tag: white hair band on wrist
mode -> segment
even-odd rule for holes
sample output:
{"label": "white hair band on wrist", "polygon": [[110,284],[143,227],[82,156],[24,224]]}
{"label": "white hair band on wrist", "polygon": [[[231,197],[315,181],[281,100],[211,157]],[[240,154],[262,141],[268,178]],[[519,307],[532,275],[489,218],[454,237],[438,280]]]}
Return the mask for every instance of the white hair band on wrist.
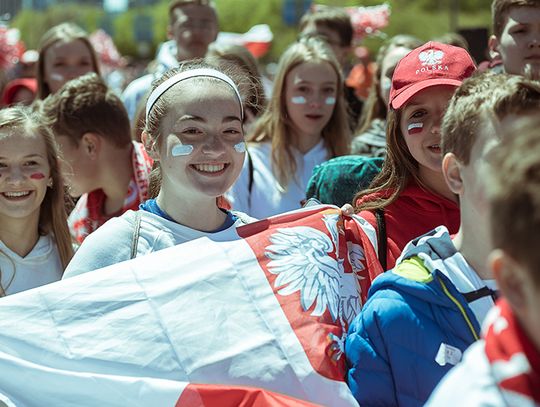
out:
{"label": "white hair band on wrist", "polygon": [[212,77],[221,80],[226,83],[232,88],[236,95],[240,104],[241,110],[241,118],[243,121],[244,113],[241,96],[237,87],[230,77],[216,70],[207,68],[200,68],[182,72],[181,72],[167,79],[151,92],[146,104],[146,121],[148,121],[149,113],[156,102],[166,91],[179,82],[195,77]]}

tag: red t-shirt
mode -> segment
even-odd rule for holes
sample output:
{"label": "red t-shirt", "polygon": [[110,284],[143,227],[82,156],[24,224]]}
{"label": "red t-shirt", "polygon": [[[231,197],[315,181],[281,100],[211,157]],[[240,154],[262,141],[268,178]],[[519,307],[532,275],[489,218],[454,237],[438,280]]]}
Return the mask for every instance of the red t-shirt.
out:
{"label": "red t-shirt", "polygon": [[149,176],[152,167],[153,161],[148,155],[141,143],[133,142],[132,158],[133,172],[133,176],[129,184],[125,200],[122,209],[114,214],[106,214],[104,211],[106,196],[102,189],[95,190],[81,196],[68,219],[68,224],[72,235],[78,243],[82,243],[85,238],[112,217],[119,216],[128,210],[138,210],[140,204],[145,201],[148,197]]}

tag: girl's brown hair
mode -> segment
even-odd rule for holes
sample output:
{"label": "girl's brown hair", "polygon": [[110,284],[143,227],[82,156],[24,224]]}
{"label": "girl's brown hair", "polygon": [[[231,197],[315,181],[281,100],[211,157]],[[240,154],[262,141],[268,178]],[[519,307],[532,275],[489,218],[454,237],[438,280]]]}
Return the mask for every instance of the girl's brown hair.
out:
{"label": "girl's brown hair", "polygon": [[247,141],[258,142],[271,141],[272,147],[272,168],[282,188],[286,190],[292,175],[296,173],[297,164],[291,148],[295,143],[294,135],[291,122],[286,108],[285,91],[286,77],[292,69],[305,62],[327,63],[332,67],[338,79],[336,101],[332,115],[329,121],[322,131],[322,137],[327,148],[330,152],[330,158],[349,154],[350,133],[343,92],[343,80],[340,67],[332,51],[324,41],[315,37],[303,38],[289,47],[282,56],[278,65],[273,88],[272,97],[265,111],[257,122],[254,131]]}
{"label": "girl's brown hair", "polygon": [[[65,207],[66,197],[63,179],[60,168],[60,161],[58,149],[54,136],[44,121],[39,111],[25,106],[16,106],[0,110],[0,130],[21,131],[19,132],[38,134],[42,136],[45,142],[52,186],[48,187],[44,198],[41,204],[38,228],[38,234],[42,236],[51,234],[55,240],[63,269],[67,266],[73,255],[73,245],[67,222],[67,217]],[[0,295],[3,290],[0,286]]]}
{"label": "girl's brown hair", "polygon": [[100,74],[98,59],[94,49],[88,37],[88,33],[74,23],[68,23],[70,22],[57,25],[48,30],[41,38],[39,46],[39,57],[37,67],[36,77],[38,84],[38,89],[36,99],[44,99],[51,93],[48,84],[44,82],[45,71],[44,73],[45,58],[45,54],[49,47],[58,42],[71,42],[76,40],[80,40],[86,45],[90,52],[91,56],[93,72]]}
{"label": "girl's brown hair", "polygon": [[[401,193],[406,187],[410,180],[414,179],[417,184],[422,185],[418,172],[418,163],[409,150],[401,131],[400,126],[401,110],[395,110],[391,108],[388,112],[387,119],[387,154],[380,173],[374,179],[367,190],[361,191],[355,196],[353,202],[356,212],[364,210],[373,210],[386,207],[396,200]],[[381,197],[356,205],[356,202],[363,197],[371,194],[385,192]]]}

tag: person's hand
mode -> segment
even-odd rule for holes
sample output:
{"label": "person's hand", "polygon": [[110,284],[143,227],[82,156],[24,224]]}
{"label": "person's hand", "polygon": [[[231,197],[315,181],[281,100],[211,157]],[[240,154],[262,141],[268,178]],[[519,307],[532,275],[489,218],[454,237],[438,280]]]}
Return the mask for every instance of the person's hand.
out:
{"label": "person's hand", "polygon": [[340,208],[341,210],[341,214],[345,216],[352,216],[354,213],[354,209],[352,205],[348,203],[346,203]]}

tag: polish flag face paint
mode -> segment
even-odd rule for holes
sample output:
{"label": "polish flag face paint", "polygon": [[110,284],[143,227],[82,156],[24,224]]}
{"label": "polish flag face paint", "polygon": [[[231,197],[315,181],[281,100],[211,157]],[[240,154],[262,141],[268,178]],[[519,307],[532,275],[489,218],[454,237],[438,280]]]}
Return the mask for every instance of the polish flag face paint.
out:
{"label": "polish flag face paint", "polygon": [[185,156],[190,155],[193,151],[194,148],[193,145],[185,145],[180,143],[180,144],[175,145],[172,149],[171,153],[173,157],[181,156]]}
{"label": "polish flag face paint", "polygon": [[239,153],[244,153],[246,150],[246,145],[244,141],[241,142],[234,145],[234,147],[235,151]]}
{"label": "polish flag face paint", "polygon": [[42,173],[41,173],[37,172],[39,173],[34,173],[30,175],[30,178],[36,180],[40,180],[45,178],[45,175]]}
{"label": "polish flag face paint", "polygon": [[325,104],[328,105],[335,105],[336,101],[336,98],[334,97],[327,97],[325,100]]}
{"label": "polish flag face paint", "polygon": [[307,102],[305,97],[303,96],[294,96],[291,98],[291,102],[295,104],[306,104]]}
{"label": "polish flag face paint", "polygon": [[409,123],[407,129],[409,135],[415,134],[419,133],[423,131],[423,123],[419,122],[421,123]]}

